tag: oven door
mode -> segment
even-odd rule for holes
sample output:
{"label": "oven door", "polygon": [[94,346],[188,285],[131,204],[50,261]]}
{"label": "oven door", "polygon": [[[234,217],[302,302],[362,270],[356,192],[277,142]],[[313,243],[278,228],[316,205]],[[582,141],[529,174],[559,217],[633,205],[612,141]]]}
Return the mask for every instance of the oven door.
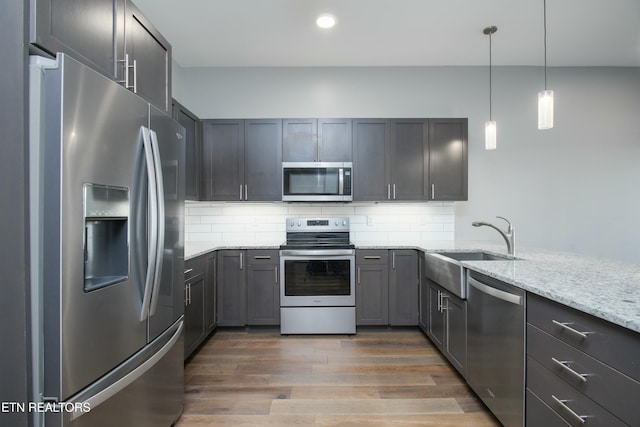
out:
{"label": "oven door", "polygon": [[323,249],[316,250],[310,249],[302,250],[280,250],[281,278],[280,295],[281,307],[345,306],[355,306],[355,251],[351,249],[339,249],[335,250]]}

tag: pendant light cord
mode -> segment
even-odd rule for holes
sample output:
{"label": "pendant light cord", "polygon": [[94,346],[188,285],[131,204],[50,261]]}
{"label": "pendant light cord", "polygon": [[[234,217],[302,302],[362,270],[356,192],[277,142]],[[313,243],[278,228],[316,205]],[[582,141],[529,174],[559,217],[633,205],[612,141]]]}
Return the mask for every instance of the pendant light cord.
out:
{"label": "pendant light cord", "polygon": [[544,84],[545,92],[547,89],[547,33],[546,10],[546,0],[543,0],[543,13],[544,43]]}
{"label": "pendant light cord", "polygon": [[490,110],[490,114],[489,119],[491,122],[492,118],[492,34],[490,31],[489,36],[490,49],[489,62],[489,86],[490,92],[489,96],[490,106],[489,104]]}

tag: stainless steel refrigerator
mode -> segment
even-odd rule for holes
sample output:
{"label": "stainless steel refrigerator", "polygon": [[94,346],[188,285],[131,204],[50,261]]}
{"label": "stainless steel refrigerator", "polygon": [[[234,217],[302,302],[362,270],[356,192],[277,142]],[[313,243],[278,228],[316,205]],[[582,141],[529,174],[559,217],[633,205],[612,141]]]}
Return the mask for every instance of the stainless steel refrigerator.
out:
{"label": "stainless steel refrigerator", "polygon": [[36,426],[170,426],[181,414],[183,397],[184,129],[168,116],[125,88],[60,53],[55,60],[32,57],[30,69],[30,178],[32,281],[33,412]]}

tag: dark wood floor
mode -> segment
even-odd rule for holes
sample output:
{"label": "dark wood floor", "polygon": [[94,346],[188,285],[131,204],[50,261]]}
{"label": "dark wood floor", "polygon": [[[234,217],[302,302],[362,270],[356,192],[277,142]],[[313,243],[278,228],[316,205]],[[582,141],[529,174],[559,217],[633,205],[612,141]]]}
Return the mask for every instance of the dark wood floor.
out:
{"label": "dark wood floor", "polygon": [[281,336],[278,331],[218,331],[202,346],[185,367],[185,410],[175,427],[210,426],[467,426],[479,427],[500,425],[472,393],[463,380],[449,365],[423,334],[417,330],[359,331],[355,336],[333,335],[313,335]]}

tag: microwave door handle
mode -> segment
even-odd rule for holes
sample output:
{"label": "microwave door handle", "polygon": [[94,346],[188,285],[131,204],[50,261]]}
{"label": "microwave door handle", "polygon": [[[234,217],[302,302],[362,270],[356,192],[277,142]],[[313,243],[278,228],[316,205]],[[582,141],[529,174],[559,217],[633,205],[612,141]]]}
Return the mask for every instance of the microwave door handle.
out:
{"label": "microwave door handle", "polygon": [[344,193],[344,168],[339,168],[339,186],[338,193],[339,195],[343,195]]}

